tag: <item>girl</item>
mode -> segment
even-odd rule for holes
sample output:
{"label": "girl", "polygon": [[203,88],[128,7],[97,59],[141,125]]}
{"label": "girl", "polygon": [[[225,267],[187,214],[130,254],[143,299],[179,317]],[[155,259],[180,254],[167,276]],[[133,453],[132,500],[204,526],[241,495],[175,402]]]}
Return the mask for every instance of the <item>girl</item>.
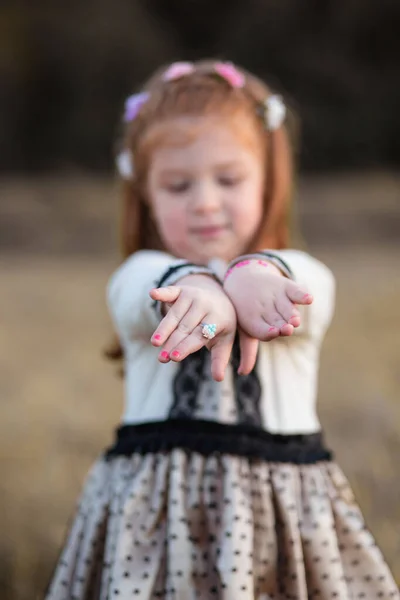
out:
{"label": "girl", "polygon": [[123,179],[122,245],[125,261],[111,278],[108,290],[108,302],[124,357],[126,405],[115,443],[94,466],[86,484],[72,528],[47,596],[48,600],[169,599],[182,600],[220,598],[226,600],[400,598],[397,587],[361,516],[345,478],[325,448],[315,408],[319,351],[334,310],[334,279],[328,268],[303,252],[287,249],[289,201],[293,178],[291,154],[283,102],[254,76],[228,63],[176,63],[152,77],[141,93],[126,101],[124,139],[118,163]]}

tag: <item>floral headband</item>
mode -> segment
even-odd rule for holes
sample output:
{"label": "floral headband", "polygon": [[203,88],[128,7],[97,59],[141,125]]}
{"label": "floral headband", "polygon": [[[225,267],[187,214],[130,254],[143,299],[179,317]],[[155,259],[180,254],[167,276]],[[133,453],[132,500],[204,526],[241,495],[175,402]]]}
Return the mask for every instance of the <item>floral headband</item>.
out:
{"label": "floral headband", "polygon": [[[276,95],[271,95],[264,102],[262,108],[262,114],[266,129],[270,131],[274,131],[280,128],[286,116],[286,108],[280,96]],[[215,74],[223,79],[234,88],[243,88],[245,84],[245,77],[232,63],[224,62],[217,62],[214,66]],[[125,108],[123,120],[126,123],[133,121],[138,115],[143,105],[149,100],[150,96],[149,92],[142,92],[128,97],[125,103]],[[165,82],[170,82],[189,75],[195,72],[196,68],[194,64],[189,62],[177,62],[170,65],[164,73],[161,79]],[[134,169],[132,153],[129,150],[125,149],[116,156],[116,164],[120,175],[125,179],[132,179],[134,175]]]}

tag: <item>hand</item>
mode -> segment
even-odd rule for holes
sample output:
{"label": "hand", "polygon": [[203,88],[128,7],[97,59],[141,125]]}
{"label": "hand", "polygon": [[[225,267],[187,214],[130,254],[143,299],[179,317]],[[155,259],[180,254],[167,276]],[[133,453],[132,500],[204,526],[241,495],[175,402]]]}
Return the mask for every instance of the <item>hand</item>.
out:
{"label": "hand", "polygon": [[235,307],[239,326],[250,336],[263,341],[269,341],[279,336],[290,336],[300,324],[300,314],[295,304],[308,305],[313,302],[312,296],[291,280],[287,278],[272,264],[254,259],[244,266],[234,268],[224,282],[224,289]]}
{"label": "hand", "polygon": [[[171,360],[179,362],[192,353],[197,351],[205,345],[211,350],[211,369],[213,378],[218,381],[222,381],[228,364],[237,327],[237,323],[235,309],[220,284],[208,275],[197,274],[187,276],[181,279],[177,285],[151,290],[150,295],[152,299],[165,303],[167,313],[153,334],[151,341],[154,346],[163,346],[163,350],[158,357],[161,362],[167,362]],[[243,374],[251,371],[255,363],[258,344],[257,340],[250,340],[246,334],[241,333],[241,350],[242,358],[239,370]],[[208,340],[202,334],[201,323],[216,324],[217,328],[216,336],[212,340]]]}

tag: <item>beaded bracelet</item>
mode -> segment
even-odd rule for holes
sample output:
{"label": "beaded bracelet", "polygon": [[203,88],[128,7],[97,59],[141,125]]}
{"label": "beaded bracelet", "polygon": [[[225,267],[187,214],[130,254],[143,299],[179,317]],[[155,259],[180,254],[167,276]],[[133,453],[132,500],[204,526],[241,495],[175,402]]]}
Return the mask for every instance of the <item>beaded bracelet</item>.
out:
{"label": "beaded bracelet", "polygon": [[224,279],[224,282],[232,272],[234,269],[239,268],[246,266],[255,261],[258,264],[265,267],[268,267],[269,263],[263,260],[257,259],[245,259],[247,260],[242,260],[236,263],[226,271]]}
{"label": "beaded bracelet", "polygon": [[229,263],[227,269],[227,273],[231,271],[238,263],[243,263],[247,264],[251,261],[258,260],[274,266],[281,271],[284,276],[290,279],[294,280],[295,278],[293,273],[288,264],[279,256],[273,252],[269,251],[260,251],[250,254],[246,254],[239,257]]}

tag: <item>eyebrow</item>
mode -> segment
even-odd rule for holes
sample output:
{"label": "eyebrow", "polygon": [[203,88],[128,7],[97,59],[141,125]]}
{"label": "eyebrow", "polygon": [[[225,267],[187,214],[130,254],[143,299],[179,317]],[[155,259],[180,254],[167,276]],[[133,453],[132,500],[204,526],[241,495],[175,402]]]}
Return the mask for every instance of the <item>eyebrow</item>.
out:
{"label": "eyebrow", "polygon": [[232,159],[232,160],[224,162],[217,163],[216,166],[218,168],[222,168],[222,169],[226,168],[230,168],[234,167],[234,168],[238,167],[242,167],[243,163],[244,162],[237,159]]}
{"label": "eyebrow", "polygon": [[176,168],[164,168],[160,173],[160,177],[179,176],[177,177],[187,176],[187,175],[190,171],[190,169],[185,169],[187,170]]}
{"label": "eyebrow", "polygon": [[[167,167],[161,170],[161,176],[182,176],[186,175],[192,171],[191,167],[185,169],[177,167],[173,167],[169,168]],[[242,162],[238,160],[233,160],[229,161],[217,163],[212,166],[216,169],[225,169],[243,167]]]}

